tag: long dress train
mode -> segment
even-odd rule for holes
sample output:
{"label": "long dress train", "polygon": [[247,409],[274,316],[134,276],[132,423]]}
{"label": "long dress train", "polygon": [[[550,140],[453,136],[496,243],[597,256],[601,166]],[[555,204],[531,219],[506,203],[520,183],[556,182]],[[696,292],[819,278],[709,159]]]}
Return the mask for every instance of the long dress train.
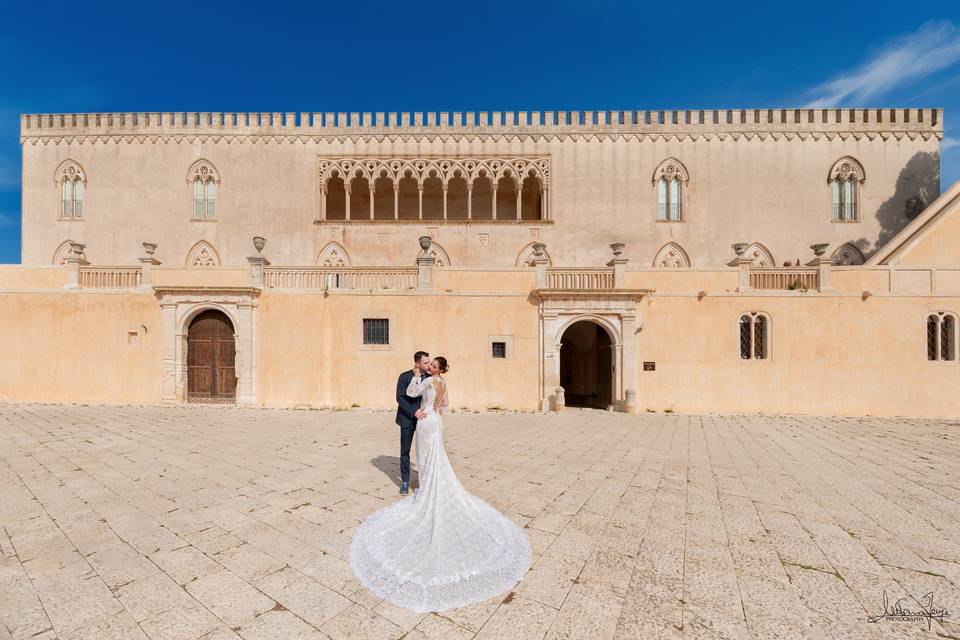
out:
{"label": "long dress train", "polygon": [[444,448],[442,411],[445,407],[446,385],[440,376],[423,379],[414,376],[407,390],[408,395],[420,398],[427,417],[418,422],[415,436],[420,485],[411,497],[396,502],[372,514],[359,527],[350,545],[350,566],[361,583],[376,595],[394,604],[416,612],[441,611],[466,605],[508,591],[525,573],[531,561],[530,544],[519,527],[480,498],[467,492],[456,477]]}

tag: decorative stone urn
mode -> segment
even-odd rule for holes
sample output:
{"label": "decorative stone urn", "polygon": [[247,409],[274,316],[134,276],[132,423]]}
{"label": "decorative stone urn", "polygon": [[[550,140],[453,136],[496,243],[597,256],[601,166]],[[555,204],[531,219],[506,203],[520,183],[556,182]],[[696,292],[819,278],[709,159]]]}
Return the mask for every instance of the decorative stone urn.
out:
{"label": "decorative stone urn", "polygon": [[817,258],[821,257],[825,254],[828,247],[830,243],[818,243],[816,244],[810,245],[811,250],[812,250]]}
{"label": "decorative stone urn", "polygon": [[158,245],[156,243],[144,242],[142,244],[146,256],[149,257],[155,256],[154,255]]}
{"label": "decorative stone urn", "polygon": [[419,244],[423,252],[426,253],[430,248],[432,244],[432,238],[426,235],[419,237]]}
{"label": "decorative stone urn", "polygon": [[622,253],[624,248],[625,248],[625,244],[621,242],[617,242],[609,245],[612,250],[615,257],[619,257]]}
{"label": "decorative stone urn", "polygon": [[539,259],[544,257],[546,247],[546,243],[538,242],[537,243],[533,243],[532,247],[533,257]]}
{"label": "decorative stone urn", "polygon": [[739,242],[733,244],[732,247],[735,253],[738,257],[742,256],[749,245],[749,243]]}
{"label": "decorative stone urn", "polygon": [[257,236],[253,238],[253,243],[256,250],[260,255],[265,245],[266,240],[262,237]]}

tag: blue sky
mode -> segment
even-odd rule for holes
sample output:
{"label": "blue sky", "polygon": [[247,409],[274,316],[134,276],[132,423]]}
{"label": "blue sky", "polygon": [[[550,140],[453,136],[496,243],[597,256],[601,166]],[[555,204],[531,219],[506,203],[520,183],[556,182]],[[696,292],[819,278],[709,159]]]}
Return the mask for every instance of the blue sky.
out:
{"label": "blue sky", "polygon": [[20,180],[19,113],[135,111],[345,111],[777,108],[806,106],[943,107],[947,137],[942,146],[942,188],[960,179],[960,71],[960,1],[842,3],[834,7],[788,3],[685,2],[680,4],[591,2],[350,3],[290,2],[119,3],[0,0],[0,264],[20,261]]}

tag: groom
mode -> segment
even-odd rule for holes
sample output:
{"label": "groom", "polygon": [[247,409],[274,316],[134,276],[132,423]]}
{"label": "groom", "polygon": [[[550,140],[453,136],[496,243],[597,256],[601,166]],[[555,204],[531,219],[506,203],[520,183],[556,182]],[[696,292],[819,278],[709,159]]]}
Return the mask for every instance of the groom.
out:
{"label": "groom", "polygon": [[410,462],[410,451],[416,428],[417,420],[417,413],[420,408],[420,398],[406,395],[406,389],[415,375],[430,376],[427,370],[430,362],[429,354],[423,351],[417,351],[414,355],[414,367],[402,373],[398,378],[396,392],[396,398],[398,406],[395,423],[400,426],[400,463],[401,481],[400,494],[406,496],[409,492]]}

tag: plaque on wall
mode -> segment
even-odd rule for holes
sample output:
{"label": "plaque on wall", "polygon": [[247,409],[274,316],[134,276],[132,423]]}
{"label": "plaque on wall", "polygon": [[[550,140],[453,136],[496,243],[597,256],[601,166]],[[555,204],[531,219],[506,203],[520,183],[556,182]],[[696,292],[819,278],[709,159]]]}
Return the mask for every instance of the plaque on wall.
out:
{"label": "plaque on wall", "polygon": [[644,361],[643,364],[643,371],[655,371],[656,369],[656,363],[654,362]]}

